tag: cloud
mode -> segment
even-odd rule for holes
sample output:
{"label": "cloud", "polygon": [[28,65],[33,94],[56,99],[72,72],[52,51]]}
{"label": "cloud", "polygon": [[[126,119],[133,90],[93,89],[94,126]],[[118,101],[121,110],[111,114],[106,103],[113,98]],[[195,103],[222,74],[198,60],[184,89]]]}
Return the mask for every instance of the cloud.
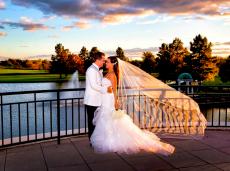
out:
{"label": "cloud", "polygon": [[57,17],[54,15],[50,15],[52,16],[47,15],[43,17],[38,21],[41,22],[46,22],[52,20],[53,20]]}
{"label": "cloud", "polygon": [[222,56],[226,56],[230,55],[230,42],[215,42],[214,44],[213,51],[213,55]]}
{"label": "cloud", "polygon": [[215,56],[219,56],[223,57],[230,56],[230,50],[224,50],[220,51],[213,51],[213,55]]}
{"label": "cloud", "polygon": [[66,17],[72,17],[77,19],[94,20],[98,20],[104,23],[117,23],[124,22],[132,20],[136,17],[143,16],[150,16],[156,14],[165,14],[173,16],[188,16],[195,15],[218,16],[230,16],[230,4],[229,0],[220,0],[216,1],[212,0],[194,0],[190,1],[186,0],[147,0],[112,0],[108,1],[102,0],[77,0],[79,1],[73,0],[64,1],[62,0],[48,0],[50,1],[42,0],[12,0],[13,3],[18,5],[23,6],[30,8],[36,8],[42,11],[46,15],[56,15]]}
{"label": "cloud", "polygon": [[207,17],[196,15],[192,16],[187,16],[183,17],[183,20],[187,21],[196,20],[203,20],[207,19]]}
{"label": "cloud", "polygon": [[152,20],[146,20],[138,22],[138,24],[145,25],[154,24],[162,22],[166,22],[174,18],[173,16],[167,16],[163,15],[161,16],[160,16]]}
{"label": "cloud", "polygon": [[48,38],[55,39],[59,38],[59,36],[57,35],[49,35]]}
{"label": "cloud", "polygon": [[214,45],[218,46],[225,45],[229,45],[230,47],[230,42],[215,42]]}
{"label": "cloud", "polygon": [[76,27],[72,25],[68,26],[64,26],[62,27],[62,31],[69,31],[73,29],[74,28]]}
{"label": "cloud", "polygon": [[0,37],[4,37],[8,35],[7,34],[6,32],[0,32]]}
{"label": "cloud", "polygon": [[0,0],[0,10],[3,9],[5,9],[5,5],[6,6],[4,1]]}
{"label": "cloud", "polygon": [[76,22],[75,25],[76,27],[82,29],[86,29],[90,28],[90,24],[86,22],[78,21],[80,22]]}
{"label": "cloud", "polygon": [[13,28],[21,28],[26,31],[30,31],[45,30],[49,29],[49,27],[41,23],[35,22],[33,22],[30,18],[26,17],[21,17],[19,22],[7,21],[3,21],[2,23],[3,25],[7,25]]}
{"label": "cloud", "polygon": [[86,29],[90,28],[90,24],[88,22],[84,21],[77,21],[79,22],[75,22],[71,25],[66,26],[62,27],[62,31],[69,31],[75,28],[84,29]]}

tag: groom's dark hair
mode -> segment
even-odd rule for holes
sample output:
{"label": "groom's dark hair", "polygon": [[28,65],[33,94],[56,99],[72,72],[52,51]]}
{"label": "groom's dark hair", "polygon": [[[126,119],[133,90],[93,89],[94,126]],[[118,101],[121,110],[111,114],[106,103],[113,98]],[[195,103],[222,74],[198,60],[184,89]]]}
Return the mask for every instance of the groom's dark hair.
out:
{"label": "groom's dark hair", "polygon": [[105,56],[106,55],[102,52],[96,52],[94,56],[93,54],[93,60],[94,62],[99,59],[99,60],[103,57],[101,56]]}

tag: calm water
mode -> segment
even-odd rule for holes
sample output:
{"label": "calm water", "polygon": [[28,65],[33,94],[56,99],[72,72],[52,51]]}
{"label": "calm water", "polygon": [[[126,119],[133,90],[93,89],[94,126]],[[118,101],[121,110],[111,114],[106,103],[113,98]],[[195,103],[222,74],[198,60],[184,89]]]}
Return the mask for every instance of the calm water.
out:
{"label": "calm water", "polygon": [[208,107],[201,109],[202,112],[205,116],[208,122],[208,126],[212,126],[213,123],[213,126],[230,126],[230,110],[229,106],[225,108],[222,107],[218,108],[212,108],[212,106],[211,106],[209,107]]}
{"label": "calm water", "polygon": [[[37,134],[42,133],[44,129],[46,133],[51,131],[51,129],[54,133],[57,129],[57,104],[56,100],[57,94],[55,93],[40,93],[36,95],[36,101],[43,100],[49,100],[45,102],[36,102],[36,114],[35,111],[35,105],[32,101],[34,100],[34,94],[14,95],[3,96],[3,104],[10,103],[12,105],[3,105],[3,115],[4,139],[9,138],[10,136],[11,128],[13,133],[13,137],[19,136],[19,120],[21,125],[21,136],[27,135],[28,130],[30,135],[35,134],[35,124],[37,124]],[[67,128],[68,130],[82,128],[84,128],[88,125],[85,125],[85,115],[84,106],[81,100],[61,100],[60,106],[61,116],[61,130],[65,130]],[[78,81],[76,72],[72,77],[71,81],[66,83],[6,83],[0,83],[0,92],[15,92],[19,91],[42,90],[60,89],[67,88],[85,88],[85,82]],[[85,92],[64,92],[60,93],[61,99],[74,98],[83,98]],[[12,104],[19,102],[25,102],[27,103],[16,104]],[[2,132],[0,131],[0,139],[2,139]],[[0,123],[0,129],[1,131],[1,121]],[[43,126],[43,119],[44,121],[44,128]],[[73,108],[71,107],[73,102]],[[27,123],[29,124],[27,128]],[[80,107],[80,110],[77,108]],[[0,115],[1,117],[1,110]]]}
{"label": "calm water", "polygon": [[79,82],[78,77],[76,72],[75,74],[73,74],[71,79],[69,82],[61,83],[56,83],[52,82],[46,83],[0,83],[0,92],[7,92],[22,91],[39,90],[47,90],[54,89],[71,88],[81,88],[85,87],[85,82],[80,81]]}

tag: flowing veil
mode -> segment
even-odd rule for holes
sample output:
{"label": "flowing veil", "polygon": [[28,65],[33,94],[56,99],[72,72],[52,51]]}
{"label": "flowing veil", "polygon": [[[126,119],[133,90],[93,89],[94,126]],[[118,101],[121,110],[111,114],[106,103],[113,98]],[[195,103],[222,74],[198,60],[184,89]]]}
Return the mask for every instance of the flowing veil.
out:
{"label": "flowing veil", "polygon": [[122,60],[118,59],[119,70],[118,89],[118,99],[121,109],[125,110],[133,119],[135,124],[136,124],[141,128],[150,130],[155,133],[158,132],[168,136],[172,136],[176,135],[178,137],[182,136],[183,137],[198,137],[203,136],[207,121],[201,112],[198,105],[194,100],[171,87],[150,75],[139,68],[129,63]]}

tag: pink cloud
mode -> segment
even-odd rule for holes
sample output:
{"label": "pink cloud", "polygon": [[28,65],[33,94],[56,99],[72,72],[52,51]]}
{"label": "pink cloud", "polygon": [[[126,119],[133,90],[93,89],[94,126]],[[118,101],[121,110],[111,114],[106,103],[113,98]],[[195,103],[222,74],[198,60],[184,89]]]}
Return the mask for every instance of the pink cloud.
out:
{"label": "pink cloud", "polygon": [[49,27],[41,23],[35,22],[33,22],[30,18],[26,17],[22,17],[21,16],[20,21],[16,22],[10,21],[3,21],[2,23],[3,25],[7,25],[13,28],[21,28],[26,31],[30,31],[45,30],[49,29]]}
{"label": "pink cloud", "polygon": [[8,35],[7,34],[6,32],[0,32],[0,37],[4,37]]}
{"label": "pink cloud", "polygon": [[4,9],[5,7],[6,6],[4,1],[0,0],[0,9]]}
{"label": "pink cloud", "polygon": [[165,14],[175,16],[188,16],[195,15],[218,16],[223,16],[230,15],[230,4],[229,0],[220,0],[216,1],[212,0],[194,0],[190,1],[186,0],[126,0],[112,0],[108,1],[102,0],[93,0],[95,1],[85,0],[80,1],[72,0],[68,0],[68,3],[64,1],[60,0],[53,1],[35,0],[12,0],[13,3],[30,8],[32,7],[40,10],[46,15],[57,15],[59,16],[76,18],[82,20],[98,20],[104,23],[116,23],[123,22],[126,20],[132,19],[136,17],[145,15],[148,16],[156,14]]}

